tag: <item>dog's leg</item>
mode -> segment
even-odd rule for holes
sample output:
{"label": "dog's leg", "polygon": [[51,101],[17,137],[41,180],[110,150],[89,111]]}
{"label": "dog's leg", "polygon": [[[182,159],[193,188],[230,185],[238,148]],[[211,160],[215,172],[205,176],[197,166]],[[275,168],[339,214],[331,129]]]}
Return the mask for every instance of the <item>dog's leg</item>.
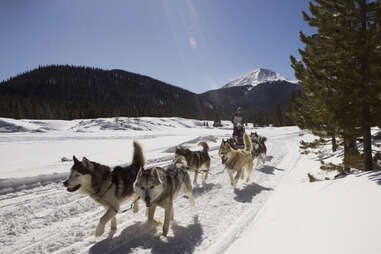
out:
{"label": "dog's leg", "polygon": [[195,169],[194,178],[193,184],[196,185],[197,185],[198,170],[199,169]]}
{"label": "dog's leg", "polygon": [[94,234],[98,237],[101,236],[104,232],[106,223],[110,220],[115,217],[116,213],[116,211],[112,208],[108,208],[108,209],[104,215],[101,218],[96,229],[96,233]]}
{"label": "dog's leg", "polygon": [[192,193],[192,187],[190,178],[188,174],[185,176],[185,180],[182,186],[182,189],[184,193],[188,196],[190,204],[193,208],[195,206],[195,202]]}
{"label": "dog's leg", "polygon": [[170,221],[172,216],[173,216],[173,201],[172,199],[167,202],[169,202],[168,207],[165,208],[165,217],[163,227],[163,231],[162,233],[155,236],[156,239],[160,240],[166,238],[168,234]]}
{"label": "dog's leg", "polygon": [[174,219],[174,211],[173,206],[170,212],[170,220],[173,221]]}
{"label": "dog's leg", "polygon": [[248,183],[250,181],[251,173],[253,169],[253,163],[255,162],[251,161],[247,167],[247,170],[246,168],[248,175],[246,181]]}
{"label": "dog's leg", "polygon": [[165,238],[167,235],[169,230],[169,226],[171,218],[171,216],[173,213],[173,202],[171,199],[169,202],[169,206],[166,210],[165,208],[165,218],[163,226],[163,232],[162,234]]}
{"label": "dog's leg", "polygon": [[227,169],[227,170],[230,180],[232,187],[234,185],[233,172],[233,170],[229,169]]}
{"label": "dog's leg", "polygon": [[266,160],[266,155],[264,152],[262,155],[262,166],[265,166]]}
{"label": "dog's leg", "polygon": [[203,183],[206,183],[207,178],[208,178],[210,167],[210,161],[208,161],[206,167],[206,171],[204,172],[204,176]]}
{"label": "dog's leg", "polygon": [[209,172],[209,168],[206,168],[203,175],[203,184],[205,184],[208,177]]}
{"label": "dog's leg", "polygon": [[234,179],[233,183],[233,187],[235,188],[237,183],[241,176],[243,170],[242,169],[238,171],[237,172]]}
{"label": "dog's leg", "polygon": [[115,233],[117,230],[117,221],[115,215],[111,220],[111,232]]}
{"label": "dog's leg", "polygon": [[154,220],[154,216],[156,209],[156,205],[152,205],[152,206],[148,208],[148,220],[152,225],[157,226],[161,225],[161,222],[159,221]]}

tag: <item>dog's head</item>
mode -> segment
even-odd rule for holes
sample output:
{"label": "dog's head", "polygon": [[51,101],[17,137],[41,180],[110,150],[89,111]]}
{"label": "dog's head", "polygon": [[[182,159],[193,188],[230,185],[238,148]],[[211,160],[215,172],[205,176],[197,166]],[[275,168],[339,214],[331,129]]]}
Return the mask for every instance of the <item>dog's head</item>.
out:
{"label": "dog's head", "polygon": [[175,154],[175,157],[173,161],[175,167],[180,169],[183,168],[187,168],[188,166],[188,164],[186,158],[184,156]]}
{"label": "dog's head", "polygon": [[219,149],[219,150],[218,154],[222,160],[223,165],[227,159],[228,155],[232,150],[232,148],[229,143],[229,141],[222,139]]}
{"label": "dog's head", "polygon": [[259,137],[257,133],[258,132],[251,132],[250,134],[250,138],[253,140],[255,140]]}
{"label": "dog's head", "polygon": [[71,168],[69,177],[66,181],[62,182],[69,192],[74,192],[78,190],[82,187],[87,187],[91,185],[91,179],[93,175],[94,171],[94,167],[93,163],[86,158],[84,157],[81,162],[74,156],[73,155],[73,160],[74,164]]}
{"label": "dog's head", "polygon": [[185,157],[189,155],[189,153],[190,153],[192,152],[188,149],[181,146],[177,146],[175,151],[175,155],[179,156],[183,156]]}
{"label": "dog's head", "polygon": [[146,204],[146,207],[151,207],[152,203],[155,202],[164,191],[164,187],[165,176],[162,176],[159,171],[160,169],[156,167],[146,170],[145,171],[142,167],[139,171],[135,182],[134,183],[134,190],[139,196]]}

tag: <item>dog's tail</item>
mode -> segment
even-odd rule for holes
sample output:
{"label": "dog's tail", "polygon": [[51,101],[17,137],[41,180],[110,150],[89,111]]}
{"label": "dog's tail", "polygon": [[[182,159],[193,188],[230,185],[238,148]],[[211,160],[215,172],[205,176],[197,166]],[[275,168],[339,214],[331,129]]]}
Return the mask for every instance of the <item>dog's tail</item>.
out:
{"label": "dog's tail", "polygon": [[252,143],[250,138],[245,132],[243,136],[245,146],[244,150],[247,152],[251,153],[252,149]]}
{"label": "dog's tail", "polygon": [[143,150],[139,142],[135,141],[133,141],[134,151],[133,155],[132,164],[133,165],[140,168],[144,167],[145,163],[145,159],[144,157]]}
{"label": "dog's tail", "polygon": [[204,153],[208,153],[209,151],[209,147],[207,143],[203,141],[202,141],[198,143],[198,146],[202,146],[203,147],[203,151]]}

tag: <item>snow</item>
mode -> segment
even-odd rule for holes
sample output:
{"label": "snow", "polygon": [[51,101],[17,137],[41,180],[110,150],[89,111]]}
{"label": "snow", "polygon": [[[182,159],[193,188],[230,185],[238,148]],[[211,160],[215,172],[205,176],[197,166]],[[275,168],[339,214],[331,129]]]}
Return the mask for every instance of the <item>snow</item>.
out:
{"label": "snow", "polygon": [[[0,219],[0,253],[208,253],[360,253],[380,253],[375,230],[381,226],[377,219],[380,213],[379,201],[381,178],[378,172],[357,174],[339,180],[308,183],[306,173],[321,166],[313,155],[299,155],[299,144],[301,131],[297,127],[269,128],[255,128],[258,133],[267,137],[268,153],[266,165],[253,171],[251,183],[240,182],[236,189],[232,188],[217,153],[221,139],[231,136],[232,124],[224,120],[221,128],[204,127],[199,120],[176,118],[125,118],[121,117],[66,121],[0,119]],[[202,150],[196,145],[199,140],[206,140],[211,148],[211,173],[206,184],[194,186],[195,208],[190,207],[187,199],[181,196],[174,202],[175,220],[171,225],[168,238],[164,241],[154,240],[153,236],[162,229],[147,225],[143,207],[136,215],[129,211],[117,215],[118,231],[112,238],[107,232],[100,239],[94,236],[95,227],[104,210],[88,197],[78,193],[68,193],[61,182],[67,177],[72,161],[60,162],[63,157],[70,159],[72,155],[85,156],[92,160],[112,166],[131,162],[132,142],[135,139],[142,143],[148,166],[157,165],[166,166],[172,161],[174,148],[179,144],[195,150]],[[156,216],[163,221],[163,210],[159,209]],[[127,209],[131,203],[125,203],[121,209]],[[339,159],[339,153],[329,160]],[[250,125],[246,132],[255,131]]]}
{"label": "snow", "polygon": [[[381,226],[380,216],[381,212],[381,206],[379,200],[381,193],[381,172],[358,172],[341,179],[309,183],[306,176],[307,172],[317,172],[321,163],[310,155],[300,157],[292,168],[283,179],[269,199],[254,219],[250,223],[245,230],[229,248],[225,253],[250,253],[254,248],[256,253],[317,253],[364,253],[371,254],[381,253],[381,246],[378,241],[378,233]],[[338,164],[342,159],[339,152],[332,154],[327,160]],[[311,139],[313,135],[307,135],[307,139]]]}
{"label": "snow", "polygon": [[293,83],[297,83],[297,81],[289,80],[280,74],[274,71],[266,69],[260,68],[259,68],[240,77],[232,81],[231,81],[222,88],[224,88],[244,86],[250,86],[254,87],[262,83],[273,81],[287,81]]}

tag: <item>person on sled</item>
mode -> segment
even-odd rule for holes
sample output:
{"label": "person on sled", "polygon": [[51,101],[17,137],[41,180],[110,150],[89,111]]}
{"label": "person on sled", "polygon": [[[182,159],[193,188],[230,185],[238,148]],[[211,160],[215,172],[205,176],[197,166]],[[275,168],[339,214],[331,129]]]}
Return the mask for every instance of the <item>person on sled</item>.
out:
{"label": "person on sled", "polygon": [[232,116],[233,130],[233,139],[235,140],[236,144],[240,144],[243,143],[242,140],[244,132],[245,134],[244,124],[244,120],[241,113],[241,108],[239,107],[238,106],[235,112],[234,112]]}

